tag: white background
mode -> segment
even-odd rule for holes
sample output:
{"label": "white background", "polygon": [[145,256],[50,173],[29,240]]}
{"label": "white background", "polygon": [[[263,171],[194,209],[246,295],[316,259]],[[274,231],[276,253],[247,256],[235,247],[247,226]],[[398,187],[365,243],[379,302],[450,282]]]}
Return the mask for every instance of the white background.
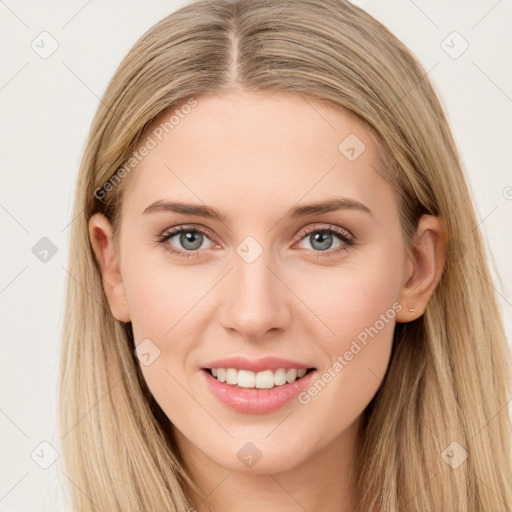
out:
{"label": "white background", "polygon": [[[127,51],[144,31],[166,15],[189,2],[164,0],[126,1],[75,0],[46,2],[0,0],[0,147],[1,151],[0,224],[1,243],[0,288],[0,512],[60,511],[66,509],[58,480],[68,483],[58,460],[45,471],[34,462],[30,453],[46,440],[59,449],[56,420],[58,361],[73,191],[82,149],[92,116],[108,81]],[[512,338],[512,267],[511,263],[512,175],[511,171],[512,149],[512,5],[510,1],[359,0],[355,2],[390,28],[419,57],[440,95],[450,121],[476,203],[479,223],[504,284],[494,282],[510,342]],[[440,43],[455,30],[469,43],[469,48],[457,59],[450,58]],[[47,59],[41,58],[30,45],[45,30],[58,42],[58,49]],[[31,249],[43,237],[49,237],[58,251],[46,264],[36,258]],[[47,446],[36,450],[41,460],[50,457]],[[453,44],[456,50],[461,42],[455,39]]]}

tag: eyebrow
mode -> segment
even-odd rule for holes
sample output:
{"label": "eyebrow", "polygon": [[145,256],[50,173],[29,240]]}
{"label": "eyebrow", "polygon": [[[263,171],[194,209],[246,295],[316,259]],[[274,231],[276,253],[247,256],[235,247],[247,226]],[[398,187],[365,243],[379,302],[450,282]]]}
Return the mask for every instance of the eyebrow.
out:
{"label": "eyebrow", "polygon": [[[325,201],[307,204],[295,207],[290,209],[289,216],[293,218],[301,218],[321,213],[325,213],[342,210],[358,210],[368,214],[373,217],[372,211],[364,204],[354,199],[340,197],[342,198],[335,198]],[[227,217],[215,208],[209,206],[173,201],[159,200],[145,208],[143,215],[159,212],[171,212],[186,215],[205,217],[225,223],[227,221]]]}

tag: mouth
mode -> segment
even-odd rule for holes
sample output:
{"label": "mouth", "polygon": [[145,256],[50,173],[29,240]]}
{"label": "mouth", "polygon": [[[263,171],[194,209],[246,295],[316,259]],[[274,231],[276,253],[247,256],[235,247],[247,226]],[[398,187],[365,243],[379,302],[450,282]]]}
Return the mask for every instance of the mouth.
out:
{"label": "mouth", "polygon": [[266,370],[255,372],[243,369],[227,368],[203,368],[202,370],[218,381],[234,388],[249,390],[252,389],[271,389],[286,385],[300,380],[310,373],[316,370],[316,368],[303,368],[299,369],[289,368],[281,368],[274,370]]}

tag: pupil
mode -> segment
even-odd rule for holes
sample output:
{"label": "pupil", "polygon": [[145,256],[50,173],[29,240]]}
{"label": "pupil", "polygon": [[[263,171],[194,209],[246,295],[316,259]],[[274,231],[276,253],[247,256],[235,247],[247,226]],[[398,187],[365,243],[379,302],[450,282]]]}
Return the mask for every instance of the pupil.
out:
{"label": "pupil", "polygon": [[[198,232],[194,231],[189,231],[181,234],[180,238],[180,242],[182,245],[184,247],[191,250],[197,249],[201,246],[202,240],[202,234]],[[190,243],[193,245],[186,245]]]}
{"label": "pupil", "polygon": [[[325,250],[329,248],[331,244],[331,240],[332,236],[330,233],[318,232],[313,235],[312,236],[312,247],[316,248],[320,250]],[[320,242],[320,246],[315,246],[315,242]],[[327,239],[327,243],[325,243],[326,241]]]}

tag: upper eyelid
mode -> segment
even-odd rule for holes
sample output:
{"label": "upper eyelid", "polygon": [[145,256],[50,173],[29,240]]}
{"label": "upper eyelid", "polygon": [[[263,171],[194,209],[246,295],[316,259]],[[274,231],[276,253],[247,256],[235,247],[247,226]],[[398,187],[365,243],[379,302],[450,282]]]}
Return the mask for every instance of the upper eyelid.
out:
{"label": "upper eyelid", "polygon": [[165,230],[159,238],[171,237],[182,232],[189,231],[197,231],[210,237],[211,238],[216,238],[211,236],[211,233],[209,229],[203,226],[193,225],[181,225]]}
{"label": "upper eyelid", "polygon": [[355,239],[355,238],[351,231],[346,228],[340,226],[336,226],[325,224],[325,225],[308,227],[304,228],[301,232],[303,237],[312,232],[321,231],[331,231],[336,234],[338,230],[347,234],[350,239]]}

